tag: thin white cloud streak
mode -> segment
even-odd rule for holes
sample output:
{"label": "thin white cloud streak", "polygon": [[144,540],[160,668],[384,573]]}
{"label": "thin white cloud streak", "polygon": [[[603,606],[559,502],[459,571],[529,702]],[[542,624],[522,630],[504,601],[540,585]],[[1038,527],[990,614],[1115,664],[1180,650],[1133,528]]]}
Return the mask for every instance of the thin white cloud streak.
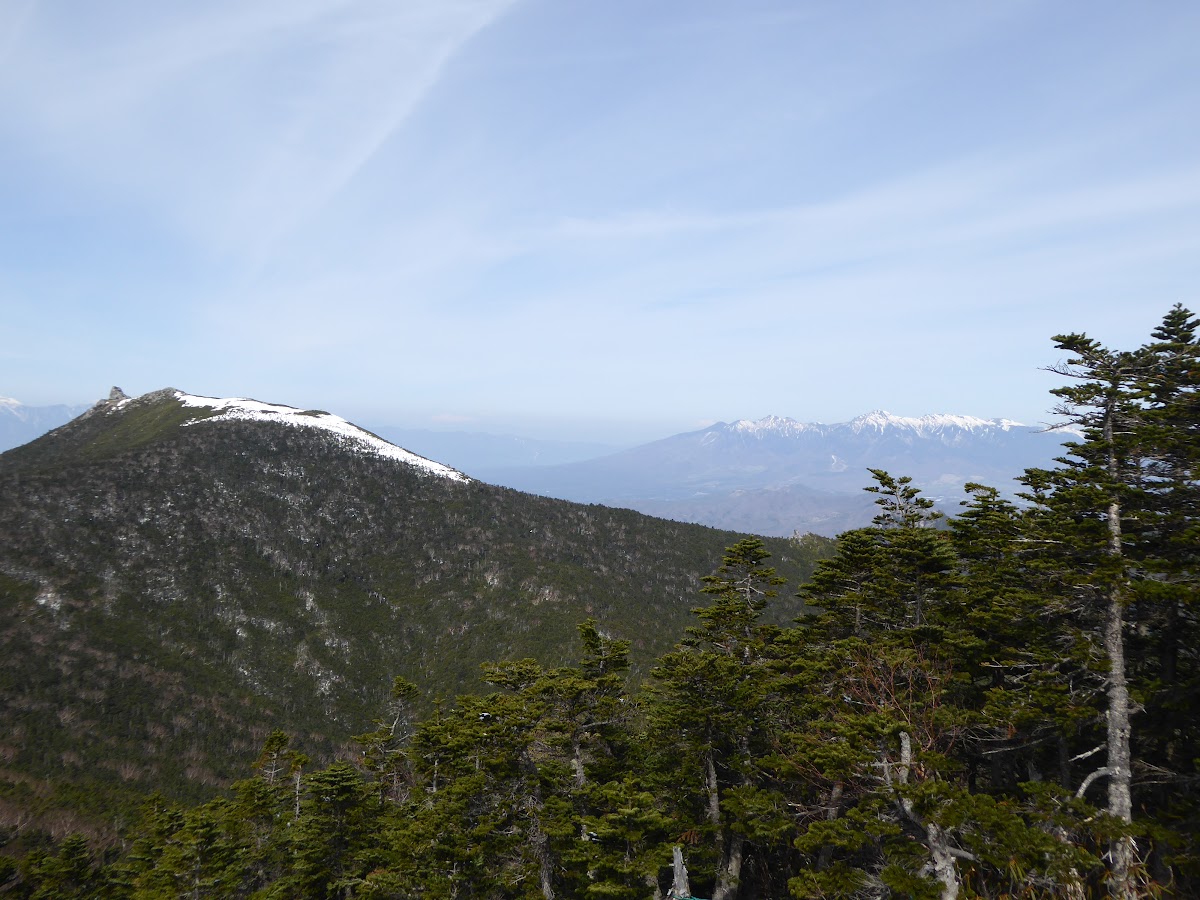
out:
{"label": "thin white cloud streak", "polygon": [[[810,228],[822,233],[850,230],[886,231],[898,240],[904,238],[892,229],[898,220],[936,224],[949,236],[975,239],[1038,228],[1154,214],[1200,204],[1200,166],[1184,166],[1147,176],[1133,176],[1109,183],[1058,186],[1043,174],[1048,167],[1068,164],[1070,154],[1041,152],[1034,159],[965,160],[851,191],[830,201],[779,208],[721,212],[623,212],[615,216],[589,218],[572,217],[523,238],[531,245],[581,241],[638,241],[679,237],[694,234],[768,229],[793,230]],[[962,233],[964,222],[971,223],[972,232]]]}
{"label": "thin white cloud streak", "polygon": [[[1154,284],[1155,263],[1197,258],[1200,194],[1195,170],[1138,178],[1092,191],[1066,190],[1010,196],[1000,204],[990,191],[1003,193],[1007,182],[977,168],[945,182],[924,178],[814,209],[730,216],[650,217],[570,225],[529,239],[523,251],[534,256],[579,253],[579,244],[605,244],[599,260],[574,280],[453,315],[443,311],[413,364],[436,367],[438,354],[493,355],[487,336],[502,328],[509,352],[498,376],[524,379],[527,394],[547,403],[537,373],[557,370],[584,404],[611,392],[636,391],[646,376],[641,361],[670,359],[692,381],[687,395],[722,404],[723,382],[743,367],[764,383],[795,377],[817,380],[845,365],[850,352],[874,368],[927,373],[926,394],[952,412],[987,403],[992,413],[1034,418],[1047,401],[1036,368],[1051,361],[1049,334],[1128,320],[1142,327],[1179,297],[1168,294],[1172,283]],[[950,363],[991,366],[1011,387],[986,398],[977,381],[939,378]],[[571,374],[591,367],[610,374],[600,387],[581,387]],[[703,251],[672,242],[700,230],[718,238]],[[847,398],[883,390],[877,380],[865,386],[843,385]],[[912,393],[912,381],[900,378],[901,390]]]}
{"label": "thin white cloud streak", "polygon": [[[60,89],[54,91],[54,104],[44,107],[46,120],[52,126],[72,130],[84,125],[139,115],[139,108],[177,87],[179,80],[203,65],[227,61],[240,55],[271,54],[308,29],[324,25],[328,17],[348,5],[345,0],[297,0],[285,3],[229,4],[192,8],[191,14],[150,32],[135,30],[128,36],[101,43],[89,51],[64,53],[45,64],[42,74],[56,76],[58,81],[87,87],[73,96]],[[127,22],[138,15],[131,10]]]}
{"label": "thin white cloud streak", "polygon": [[[882,270],[917,263],[941,269],[1019,252],[1036,253],[1036,243],[1057,238],[1073,245],[1071,254],[1101,267],[1113,264],[1112,245],[1133,249],[1145,244],[1142,256],[1168,253],[1170,247],[1187,246],[1200,238],[1200,168],[1182,169],[1090,187],[1040,188],[1020,184],[1010,164],[961,166],[859,191],[835,201],[803,207],[733,213],[665,214],[646,213],[588,220],[569,219],[542,231],[525,234],[516,242],[522,253],[533,255],[585,253],[590,247],[603,258],[618,259],[630,252],[655,259],[616,279],[623,289],[641,282],[672,294],[686,294],[705,285],[717,293],[742,291],[761,280],[782,278],[798,284],[842,267]],[[693,250],[697,236],[710,239],[700,254]],[[645,288],[631,296],[645,297]],[[1104,235],[1115,229],[1115,239]]]}
{"label": "thin white cloud streak", "polygon": [[[453,16],[443,15],[452,7],[438,7],[439,15],[407,33],[401,49],[387,29],[364,28],[361,22],[352,29],[333,89],[312,108],[282,157],[268,161],[261,185],[246,194],[244,203],[230,215],[232,219],[258,223],[256,264],[261,266],[274,246],[305,221],[312,219],[360,172],[399,129],[437,83],[448,63],[462,47],[503,12],[506,4],[456,10]],[[349,126],[339,148],[314,164],[303,151],[333,127],[332,118]],[[330,112],[354,104],[351,98],[373,89],[380,94],[368,99],[367,107],[348,119]],[[407,56],[414,60],[397,81],[390,80],[390,61]],[[367,50],[365,63],[360,55]]]}
{"label": "thin white cloud streak", "polygon": [[[17,137],[36,146],[87,187],[134,198],[154,215],[197,238],[207,250],[258,263],[345,187],[400,127],[435,85],[452,56],[512,5],[511,0],[411,3],[289,2],[199,7],[187,19],[144,33],[101,35],[101,46],[86,52],[42,44],[15,60],[11,80],[38,87],[26,95],[10,89],[0,94],[5,106],[21,113]],[[80,153],[79,135],[89,135],[90,147]]]}
{"label": "thin white cloud streak", "polygon": [[[1086,189],[1019,190],[1010,165],[972,164],[902,180],[812,207],[725,214],[668,215],[648,213],[593,220],[568,220],[551,228],[500,237],[449,220],[426,231],[384,232],[380,246],[405,246],[404,256],[346,259],[346,268],[298,283],[286,279],[265,295],[231,297],[230,308],[260,307],[265,321],[288,307],[310,346],[335,346],[353,338],[359,321],[407,320],[454,340],[472,341],[472,332],[500,328],[552,344],[575,333],[615,335],[624,330],[702,332],[729,310],[783,324],[811,321],[815,310],[886,309],[900,295],[908,313],[953,310],[959,303],[1000,304],[1052,290],[1106,294],[1123,276],[1156,259],[1187,257],[1200,239],[1200,169],[1185,169]],[[539,285],[504,283],[503,266],[517,259],[537,268],[553,260],[571,273]],[[482,296],[471,288],[476,282],[488,285]]]}

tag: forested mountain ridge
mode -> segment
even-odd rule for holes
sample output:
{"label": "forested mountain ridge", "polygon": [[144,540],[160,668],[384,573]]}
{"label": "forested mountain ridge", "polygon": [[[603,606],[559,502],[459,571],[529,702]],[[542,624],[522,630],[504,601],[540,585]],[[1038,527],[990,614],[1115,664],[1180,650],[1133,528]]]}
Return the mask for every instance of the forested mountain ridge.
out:
{"label": "forested mountain ridge", "polygon": [[[118,391],[77,420],[0,457],[0,759],[0,813],[8,825],[33,822],[54,831],[110,816],[122,796],[158,789],[177,796],[202,797],[240,773],[273,728],[303,736],[307,752],[326,761],[377,713],[396,674],[420,684],[427,702],[476,687],[480,663],[529,656],[554,665],[577,657],[576,624],[591,616],[604,631],[635,637],[635,662],[641,671],[682,634],[700,582],[735,534],[656,520],[636,513],[537,498],[480,483],[402,450],[323,412],[197,397],[169,389],[130,399]],[[809,571],[820,546],[777,542],[772,546],[795,575]]]}
{"label": "forested mountain ridge", "polygon": [[1200,634],[1197,517],[1200,503],[1200,320],[1176,306],[1140,348],[1114,351],[1079,333],[1054,338],[1069,359],[1053,369],[1069,382],[1054,392],[1080,435],[1056,467],[1025,471],[1025,505],[1015,505],[990,486],[971,485],[968,505],[942,529],[932,504],[908,477],[873,470],[874,522],[847,533],[798,590],[811,612],[786,626],[767,620],[771,608],[794,594],[762,538],[738,539],[703,583],[703,600],[685,637],[659,657],[644,685],[629,684],[629,642],[582,622],[578,663],[558,666],[517,658],[484,667],[488,695],[467,695],[422,714],[417,686],[400,677],[349,755],[321,769],[310,765],[307,734],[269,733],[245,778],[224,796],[190,808],[155,800],[125,832],[126,847],[102,855],[77,837],[32,852],[0,873],[17,896],[111,898],[210,897],[533,900],[560,898],[830,898],[1189,898],[1200,892]]}
{"label": "forested mountain ridge", "polygon": [[[944,900],[1032,898],[1190,898],[1200,894],[1200,462],[1200,320],[1177,305],[1138,349],[1113,350],[1080,333],[1056,336],[1059,413],[1079,429],[1058,465],[1025,471],[1021,505],[978,483],[958,516],[937,528],[938,512],[909,477],[872,470],[872,525],[848,532],[800,585],[779,573],[765,541],[746,537],[729,546],[699,592],[704,600],[684,638],[658,657],[646,681],[629,682],[630,644],[587,620],[578,627],[579,660],[565,665],[513,658],[483,667],[488,689],[421,712],[419,687],[400,677],[351,752],[321,768],[307,758],[310,735],[272,731],[250,763],[250,774],[217,799],[190,806],[154,800],[107,854],[75,837],[0,865],[0,878],[17,896],[111,898],[196,897],[547,900],[561,897],[750,900],[779,897]],[[768,614],[798,595],[810,612],[785,625]]]}

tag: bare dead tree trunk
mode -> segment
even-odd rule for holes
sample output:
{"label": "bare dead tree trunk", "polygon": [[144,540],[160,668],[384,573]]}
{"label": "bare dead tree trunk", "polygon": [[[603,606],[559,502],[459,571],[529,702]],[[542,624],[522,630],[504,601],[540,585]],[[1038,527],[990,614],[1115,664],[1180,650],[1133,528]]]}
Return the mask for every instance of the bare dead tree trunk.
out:
{"label": "bare dead tree trunk", "polygon": [[737,894],[744,855],[745,838],[738,833],[731,833],[727,842],[727,854],[720,864],[717,874],[717,881],[712,900],[733,900]]}
{"label": "bare dead tree trunk", "polygon": [[547,900],[555,900],[555,895],[552,884],[553,880],[553,868],[548,837],[540,828],[539,822],[534,837],[534,845],[537,856],[539,868],[539,881],[543,897]]}
{"label": "bare dead tree trunk", "polygon": [[298,766],[293,774],[293,785],[294,819],[299,819],[301,810],[302,786],[302,769]]}
{"label": "bare dead tree trunk", "polygon": [[[1105,633],[1105,650],[1110,662],[1107,721],[1107,739],[1108,813],[1126,823],[1132,822],[1130,719],[1130,703],[1123,646],[1124,606],[1120,591],[1114,589],[1110,597]],[[1113,897],[1128,900],[1137,896],[1130,875],[1137,849],[1131,837],[1124,836],[1115,840],[1110,847],[1111,866],[1110,893]]]}
{"label": "bare dead tree trunk", "polygon": [[[1104,639],[1105,652],[1109,662],[1107,727],[1108,813],[1126,823],[1132,822],[1131,770],[1131,715],[1124,646],[1124,576],[1109,589]],[[1124,836],[1114,841],[1110,847],[1111,871],[1109,889],[1112,897],[1130,900],[1137,895],[1130,875],[1136,850],[1132,837]],[[1115,558],[1123,557],[1120,502],[1115,498],[1110,501],[1106,513],[1108,532],[1108,553]],[[1107,447],[1107,465],[1110,478],[1115,482],[1119,474],[1118,463],[1113,433],[1114,412],[1110,403],[1104,423],[1104,435]]]}
{"label": "bare dead tree trunk", "polygon": [[571,765],[573,776],[574,786],[577,790],[581,790],[586,784],[586,776],[583,758],[582,748],[580,740],[577,738],[573,740],[572,749],[572,760]]}
{"label": "bare dead tree trunk", "polygon": [[[572,742],[572,757],[571,764],[574,786],[577,791],[581,791],[586,784],[586,776],[580,739],[576,736]],[[586,821],[581,818],[580,823],[580,841],[588,841],[588,831]]]}
{"label": "bare dead tree trunk", "polygon": [[721,823],[719,799],[719,786],[713,756],[711,752],[706,754],[705,761],[706,768],[705,773],[706,787],[708,795],[708,819],[714,829],[715,839],[715,849],[718,860],[723,859],[725,851],[725,838]]}
{"label": "bare dead tree trunk", "polygon": [[[926,823],[917,815],[912,800],[901,797],[899,803],[902,812],[909,821],[924,831],[926,846],[930,855],[930,863],[923,869],[923,873],[932,873],[942,886],[940,894],[941,900],[957,900],[961,887],[955,861],[955,855],[970,855],[960,852],[956,853],[947,834],[935,823]],[[896,779],[901,786],[907,785],[912,762],[911,736],[903,730],[900,734],[901,752]],[[892,787],[890,770],[885,761],[885,778]]]}
{"label": "bare dead tree trunk", "polygon": [[933,874],[942,885],[940,900],[957,900],[959,893],[959,881],[956,867],[949,842],[944,832],[934,823],[928,823],[926,827],[927,844],[930,852]]}
{"label": "bare dead tree trunk", "polygon": [[554,862],[549,837],[541,827],[540,815],[543,805],[540,788],[538,786],[536,765],[526,752],[522,752],[519,763],[521,770],[528,776],[529,792],[524,799],[524,806],[529,816],[527,839],[537,863],[539,884],[544,900],[555,900],[555,893],[553,889]]}
{"label": "bare dead tree trunk", "polygon": [[717,861],[716,884],[712,900],[732,900],[736,895],[744,854],[744,837],[735,833],[727,833],[721,821],[719,787],[713,754],[709,753],[706,757],[706,785],[708,793],[708,818],[714,829]]}
{"label": "bare dead tree trunk", "polygon": [[[838,818],[840,810],[840,802],[844,788],[843,783],[839,781],[832,788],[829,801],[829,805],[826,811],[826,820],[831,822]],[[816,867],[819,872],[828,868],[832,860],[834,848],[831,844],[823,844],[817,856]]]}
{"label": "bare dead tree trunk", "polygon": [[688,874],[684,861],[681,847],[675,846],[673,850],[673,880],[671,890],[668,896],[669,900],[691,900],[691,892]]}

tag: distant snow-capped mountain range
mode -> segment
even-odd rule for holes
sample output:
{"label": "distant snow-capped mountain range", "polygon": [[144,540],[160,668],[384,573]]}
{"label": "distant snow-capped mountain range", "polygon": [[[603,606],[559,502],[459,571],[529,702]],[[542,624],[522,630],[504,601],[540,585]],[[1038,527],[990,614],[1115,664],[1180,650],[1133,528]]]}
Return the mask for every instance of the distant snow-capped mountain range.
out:
{"label": "distant snow-capped mountain range", "polygon": [[[1007,432],[1015,428],[1024,428],[1024,424],[1007,419],[983,419],[971,416],[942,414],[917,417],[901,417],[879,409],[857,417],[847,422],[833,424],[807,423],[786,417],[770,416],[757,420],[739,420],[727,425],[729,429],[746,434],[780,436],[817,435],[824,436],[843,431],[855,434],[870,431],[881,433],[890,429],[909,431],[919,437],[950,434],[958,436],[964,432],[977,433],[999,430]],[[724,422],[711,427],[719,428]]]}
{"label": "distant snow-capped mountain range", "polygon": [[860,490],[872,482],[868,469],[885,469],[895,475],[906,475],[953,512],[965,494],[964,485],[972,481],[993,485],[1010,494],[1017,488],[1013,479],[1029,467],[1048,466],[1062,453],[1062,442],[1073,435],[1033,428],[1008,419],[988,419],[959,415],[929,415],[911,419],[875,410],[844,423],[807,423],[779,416],[717,424],[596,459],[559,466],[478,470],[476,477],[518,489],[571,500],[627,506],[643,512],[720,527],[766,534],[789,534],[796,530],[830,534],[869,523],[873,512],[871,497]]}
{"label": "distant snow-capped mountain range", "polygon": [[[398,430],[384,428],[360,429],[340,417],[242,399],[207,398],[179,393],[184,404],[210,407],[220,416],[256,417],[326,429],[342,440],[356,441],[372,453],[403,454],[406,461],[452,477],[469,476],[522,491],[575,501],[627,507],[660,516],[747,532],[775,535],[811,531],[830,535],[869,523],[873,512],[872,497],[861,490],[870,483],[870,468],[911,476],[916,484],[953,513],[968,481],[990,484],[1011,495],[1017,487],[1013,479],[1029,467],[1050,466],[1073,434],[1030,427],[1008,419],[953,415],[897,416],[878,409],[842,423],[826,424],[776,416],[718,424],[617,452],[545,464],[583,449],[582,445],[532,441],[486,434],[403,431],[404,450],[385,440]],[[86,407],[30,407],[0,398],[0,451],[21,444],[67,422]]]}

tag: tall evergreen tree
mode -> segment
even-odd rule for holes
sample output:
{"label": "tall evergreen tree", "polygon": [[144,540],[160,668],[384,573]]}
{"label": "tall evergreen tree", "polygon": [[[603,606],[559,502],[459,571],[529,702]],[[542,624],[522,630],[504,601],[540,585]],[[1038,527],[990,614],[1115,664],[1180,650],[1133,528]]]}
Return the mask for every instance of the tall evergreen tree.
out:
{"label": "tall evergreen tree", "polygon": [[947,617],[942,657],[954,665],[953,700],[967,712],[971,726],[965,746],[971,780],[989,791],[1012,791],[1020,782],[1050,775],[1069,785],[1070,738],[1092,717],[1091,693],[1078,687],[1090,661],[1085,646],[1077,637],[1071,604],[1062,599],[1057,578],[1041,569],[1026,534],[1026,515],[994,488],[968,483],[969,500],[961,513],[948,523],[959,572]]}
{"label": "tall evergreen tree", "polygon": [[929,527],[942,516],[932,510],[932,501],[921,496],[908,477],[895,478],[883,470],[870,470],[877,484],[866,489],[877,495],[876,503],[880,509],[872,526],[842,534],[836,555],[820,562],[811,579],[801,588],[800,597],[821,611],[821,620],[831,636],[865,636],[938,624],[941,618],[940,606],[944,603],[954,582],[955,559],[945,532]]}
{"label": "tall evergreen tree", "polygon": [[[1032,519],[1046,560],[1058,564],[1064,586],[1072,593],[1081,629],[1094,635],[1102,656],[1106,698],[1103,731],[1104,765],[1092,770],[1079,785],[1081,795],[1102,778],[1107,785],[1106,813],[1124,826],[1110,842],[1109,891],[1113,897],[1132,898],[1139,894],[1138,854],[1133,835],[1134,714],[1139,705],[1130,680],[1139,673],[1127,650],[1129,616],[1163,624],[1188,608],[1193,557],[1196,521],[1195,324],[1189,312],[1177,306],[1154,333],[1154,342],[1132,351],[1113,351],[1083,334],[1059,335],[1055,346],[1071,355],[1051,370],[1073,380],[1052,392],[1062,400],[1055,411],[1082,430],[1083,440],[1071,443],[1057,470],[1029,470],[1023,479],[1036,506]],[[1157,631],[1162,661],[1174,681],[1174,636]]]}
{"label": "tall evergreen tree", "polygon": [[[1135,444],[1131,440],[1139,411],[1130,389],[1137,362],[1129,353],[1111,351],[1081,334],[1056,336],[1056,345],[1073,356],[1052,370],[1079,382],[1052,391],[1064,400],[1055,410],[1084,431],[1085,441],[1068,444],[1069,453],[1058,470],[1027,472],[1024,481],[1034,491],[1026,496],[1042,504],[1041,538],[1050,555],[1061,559],[1076,576],[1071,584],[1086,631],[1094,622],[1106,666],[1105,765],[1092,771],[1080,786],[1081,795],[1099,778],[1108,779],[1107,813],[1127,826],[1133,819],[1131,731],[1132,709],[1126,668],[1125,637],[1125,611],[1130,598],[1130,570],[1123,546],[1123,512],[1138,463]],[[1121,899],[1137,896],[1133,878],[1136,849],[1131,835],[1127,830],[1114,838],[1110,848],[1110,894]]]}
{"label": "tall evergreen tree", "polygon": [[1163,818],[1177,823],[1174,836],[1160,835],[1150,863],[1159,880],[1168,880],[1168,858],[1181,861],[1200,856],[1200,803],[1188,786],[1194,781],[1200,752],[1200,613],[1200,342],[1197,338],[1200,323],[1186,308],[1177,305],[1167,313],[1140,352],[1144,362],[1135,388],[1143,405],[1140,438],[1142,449],[1141,481],[1132,518],[1133,539],[1128,551],[1135,553],[1138,576],[1133,580],[1128,635],[1130,677],[1139,689],[1136,698],[1143,710],[1137,719],[1138,759],[1149,777],[1140,790],[1143,801],[1159,809]]}
{"label": "tall evergreen tree", "polygon": [[771,734],[770,698],[773,686],[767,651],[779,630],[759,622],[763,608],[783,581],[765,561],[770,557],[760,540],[749,538],[729,547],[717,572],[705,578],[703,592],[714,598],[712,605],[694,611],[700,620],[679,648],[663,656],[654,670],[647,706],[648,726],[662,766],[671,772],[670,792],[675,795],[681,817],[695,821],[707,838],[713,877],[712,900],[736,898],[749,844],[775,828],[779,813],[763,815],[786,805],[756,764]]}

